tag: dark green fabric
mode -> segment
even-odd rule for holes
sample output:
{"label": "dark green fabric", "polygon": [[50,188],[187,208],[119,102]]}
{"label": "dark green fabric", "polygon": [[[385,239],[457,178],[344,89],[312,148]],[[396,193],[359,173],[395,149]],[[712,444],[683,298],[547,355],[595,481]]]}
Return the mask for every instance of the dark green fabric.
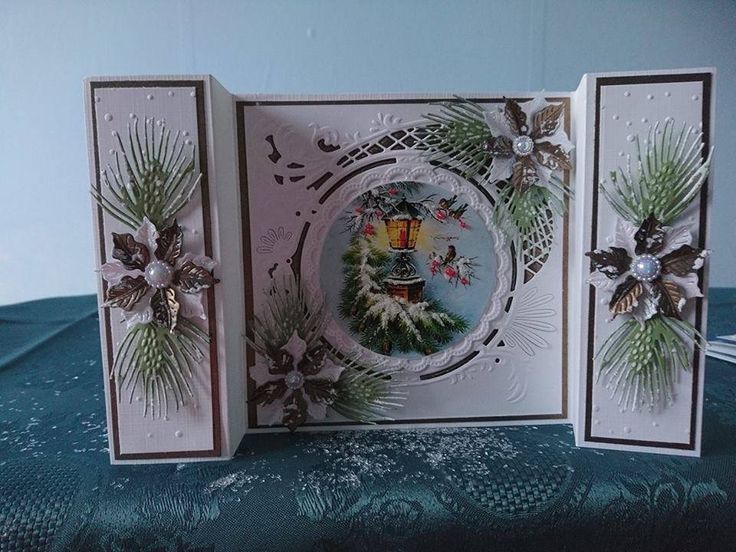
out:
{"label": "dark green fabric", "polygon": [[[312,434],[253,435],[244,441],[236,458],[228,462],[147,466],[109,466],[108,459],[100,353],[95,298],[90,296],[36,302],[0,308],[0,551],[34,550],[178,551],[432,551],[464,551],[727,551],[736,549],[736,367],[708,359],[702,460],[574,448],[571,429],[564,425],[529,427],[408,431],[377,431]],[[735,331],[736,290],[715,290],[711,292],[710,335]]]}

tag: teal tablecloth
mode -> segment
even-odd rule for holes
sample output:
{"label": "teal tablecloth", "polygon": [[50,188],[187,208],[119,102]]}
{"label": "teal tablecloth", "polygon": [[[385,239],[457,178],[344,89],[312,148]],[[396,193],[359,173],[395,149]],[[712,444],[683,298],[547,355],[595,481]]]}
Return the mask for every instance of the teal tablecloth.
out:
{"label": "teal tablecloth", "polygon": [[[571,429],[563,425],[533,427],[249,436],[232,462],[146,466],[109,466],[95,297],[76,298],[54,299],[0,308],[0,551],[35,550],[176,551],[435,551],[638,551],[736,551],[736,367],[708,359],[706,372],[703,459],[575,449]],[[735,331],[736,290],[712,291],[709,334]]]}

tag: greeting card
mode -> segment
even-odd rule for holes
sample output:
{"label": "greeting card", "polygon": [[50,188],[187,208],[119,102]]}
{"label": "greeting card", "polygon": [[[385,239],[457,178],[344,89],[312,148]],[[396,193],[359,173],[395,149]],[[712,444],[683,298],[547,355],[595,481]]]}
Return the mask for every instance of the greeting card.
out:
{"label": "greeting card", "polygon": [[90,79],[87,86],[93,197],[99,250],[101,320],[112,459],[118,462],[230,457],[242,436],[254,432],[450,425],[572,423],[580,445],[699,454],[708,189],[712,71],[585,76],[577,92],[438,95],[324,96],[303,97],[231,95],[211,77]]}

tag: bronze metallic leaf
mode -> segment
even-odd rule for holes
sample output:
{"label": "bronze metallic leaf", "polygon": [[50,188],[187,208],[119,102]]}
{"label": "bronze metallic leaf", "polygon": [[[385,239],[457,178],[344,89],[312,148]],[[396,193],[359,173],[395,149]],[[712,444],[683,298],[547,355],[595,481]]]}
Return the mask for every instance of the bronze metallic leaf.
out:
{"label": "bronze metallic leaf", "polygon": [[319,373],[323,366],[327,353],[327,347],[321,344],[307,352],[299,363],[298,368],[305,376],[313,376]]}
{"label": "bronze metallic leaf", "polygon": [[505,104],[504,115],[508,125],[513,133],[516,135],[526,134],[526,130],[521,129],[527,126],[526,115],[518,103],[514,100],[506,99]]}
{"label": "bronze metallic leaf", "polygon": [[191,261],[186,261],[176,273],[176,283],[182,292],[187,293],[197,293],[204,289],[208,288],[219,282],[209,271]]}
{"label": "bronze metallic leaf", "polygon": [[686,301],[683,290],[674,282],[662,279],[660,279],[653,283],[656,292],[659,297],[658,306],[661,313],[669,317],[680,318],[680,314]]}
{"label": "bronze metallic leaf", "polygon": [[269,371],[270,374],[286,374],[294,369],[294,359],[291,353],[281,348],[270,356]]}
{"label": "bronze metallic leaf", "polygon": [[145,295],[149,288],[144,276],[139,276],[135,278],[128,276],[123,276],[121,280],[118,284],[111,286],[107,289],[105,307],[117,307],[127,311],[131,310],[136,303]]}
{"label": "bronze metallic leaf", "polygon": [[638,300],[644,290],[643,284],[632,276],[628,276],[625,281],[616,288],[609,304],[609,310],[614,316],[625,313],[630,313],[638,303]]}
{"label": "bronze metallic leaf", "polygon": [[663,273],[670,273],[679,276],[685,276],[701,268],[705,257],[708,251],[702,249],[694,248],[688,245],[682,245],[682,246],[664,256],[660,259]]}
{"label": "bronze metallic leaf", "polygon": [[175,219],[171,226],[160,232],[156,241],[157,245],[155,253],[155,257],[172,265],[181,255],[183,243],[183,232]]}
{"label": "bronze metallic leaf", "polygon": [[538,181],[538,176],[533,162],[529,156],[520,158],[513,166],[511,181],[512,186],[521,194],[525,193],[528,189]]}
{"label": "bronze metallic leaf", "polygon": [[544,141],[535,143],[535,157],[539,163],[553,170],[571,170],[572,167],[570,161],[569,154],[562,149],[559,145]]}
{"label": "bronze metallic leaf", "polygon": [[591,269],[600,272],[609,278],[613,279],[623,274],[629,270],[631,263],[631,259],[626,250],[626,249],[618,247],[612,247],[608,250],[595,250],[584,254],[591,259]]}
{"label": "bronze metallic leaf", "polygon": [[175,290],[171,288],[164,288],[156,291],[152,297],[150,303],[153,310],[154,319],[160,324],[170,330],[174,330],[176,326],[180,306],[176,298]]}
{"label": "bronze metallic leaf", "polygon": [[635,250],[636,255],[651,254],[655,254],[662,250],[664,243],[665,232],[664,227],[652,212],[642,223],[640,227],[635,234],[634,237],[636,243]]}
{"label": "bronze metallic leaf", "polygon": [[492,156],[507,157],[513,155],[512,144],[511,140],[504,136],[490,138],[487,143],[487,147],[486,151]]}
{"label": "bronze metallic leaf", "polygon": [[307,413],[307,404],[301,390],[296,390],[284,403],[284,415],[282,421],[285,426],[292,432],[296,430],[301,425],[306,421]]}
{"label": "bronze metallic leaf", "polygon": [[553,135],[557,130],[559,126],[560,120],[563,110],[563,104],[551,104],[538,111],[534,116],[534,120],[533,129],[531,134],[534,139]]}
{"label": "bronze metallic leaf", "polygon": [[252,397],[252,401],[256,404],[261,405],[266,405],[270,404],[275,400],[283,397],[287,390],[286,384],[283,379],[276,380],[267,382],[256,388]]}
{"label": "bronze metallic leaf", "polygon": [[336,400],[336,391],[334,385],[334,383],[327,379],[322,379],[316,378],[312,379],[306,380],[304,384],[304,391],[309,397],[312,402],[330,405]]}
{"label": "bronze metallic leaf", "polygon": [[112,253],[113,258],[119,261],[129,270],[144,270],[150,259],[150,255],[146,245],[136,241],[133,235],[128,233],[122,234],[112,233],[114,247]]}

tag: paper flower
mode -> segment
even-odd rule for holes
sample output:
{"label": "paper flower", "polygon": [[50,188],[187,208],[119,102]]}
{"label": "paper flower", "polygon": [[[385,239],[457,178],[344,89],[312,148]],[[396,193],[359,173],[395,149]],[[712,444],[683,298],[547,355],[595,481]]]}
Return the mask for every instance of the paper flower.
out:
{"label": "paper flower", "polygon": [[251,369],[250,374],[258,386],[251,399],[262,408],[258,413],[264,417],[264,423],[271,425],[281,422],[292,431],[305,422],[308,415],[314,419],[321,420],[325,418],[327,407],[334,403],[337,395],[335,385],[344,369],[331,361],[327,353],[327,348],[321,344],[309,349],[306,342],[294,331],[289,340],[281,349],[271,352],[264,363],[259,363]]}
{"label": "paper flower", "polygon": [[217,264],[207,256],[196,256],[190,253],[183,254],[183,233],[176,221],[160,233],[146,217],[135,235],[113,233],[113,261],[103,264],[100,270],[103,277],[110,285],[107,290],[105,306],[122,308],[129,327],[154,320],[172,331],[176,326],[179,315],[189,318],[205,318],[200,292],[218,282],[211,272]]}
{"label": "paper flower", "polygon": [[563,112],[563,104],[550,104],[540,97],[522,104],[507,98],[504,108],[484,113],[485,121],[493,136],[485,143],[485,150],[493,156],[488,180],[492,182],[510,179],[510,184],[522,194],[532,186],[549,186],[554,171],[571,169],[569,153],[573,147],[564,131],[560,129],[560,122]]}
{"label": "paper flower", "polygon": [[598,249],[585,254],[590,258],[593,271],[588,281],[599,289],[614,290],[608,307],[613,316],[630,313],[642,324],[657,314],[679,319],[686,300],[693,297],[701,297],[696,271],[701,268],[708,251],[691,247],[692,236],[686,226],[668,227],[661,224],[652,213],[638,227],[619,219],[613,246],[606,250]]}

